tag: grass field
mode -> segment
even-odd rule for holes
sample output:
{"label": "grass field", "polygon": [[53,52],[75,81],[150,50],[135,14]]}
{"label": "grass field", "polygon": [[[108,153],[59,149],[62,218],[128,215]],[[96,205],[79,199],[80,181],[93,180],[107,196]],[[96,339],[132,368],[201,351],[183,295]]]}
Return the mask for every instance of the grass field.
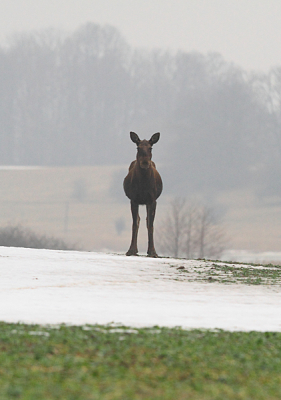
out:
{"label": "grass field", "polygon": [[181,281],[207,281],[211,283],[236,284],[257,285],[281,286],[281,265],[266,264],[264,265],[246,264],[216,261],[217,262],[202,260],[202,264],[200,266],[200,259],[198,264],[190,265],[186,266],[184,260],[183,261],[181,266],[170,264],[170,266],[176,273],[173,279]]}
{"label": "grass field", "polygon": [[61,326],[45,327],[34,325],[0,323],[0,400],[13,399],[35,400],[42,399],[81,399],[127,400],[137,399],[216,400],[281,399],[281,333],[237,332],[191,330],[157,328],[133,329],[120,326],[87,326],[81,327]]}

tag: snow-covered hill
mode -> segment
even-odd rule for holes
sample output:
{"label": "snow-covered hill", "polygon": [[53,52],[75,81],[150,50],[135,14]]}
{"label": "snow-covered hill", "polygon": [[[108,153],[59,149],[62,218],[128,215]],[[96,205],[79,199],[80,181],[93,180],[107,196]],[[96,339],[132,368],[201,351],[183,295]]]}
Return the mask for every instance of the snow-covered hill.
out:
{"label": "snow-covered hill", "polygon": [[19,322],[49,324],[67,323],[72,324],[104,324],[113,322],[133,326],[181,326],[185,328],[219,328],[229,330],[281,331],[281,290],[279,286],[271,287],[266,286],[228,285],[204,281],[195,281],[191,279],[196,268],[210,268],[212,262],[168,259],[164,258],[158,259],[86,252],[71,252],[0,247],[0,320],[8,322]]}

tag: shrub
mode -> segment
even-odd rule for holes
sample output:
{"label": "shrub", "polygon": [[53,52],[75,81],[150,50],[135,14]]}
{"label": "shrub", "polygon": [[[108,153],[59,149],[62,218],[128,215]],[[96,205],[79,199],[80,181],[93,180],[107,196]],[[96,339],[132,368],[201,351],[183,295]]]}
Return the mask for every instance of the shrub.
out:
{"label": "shrub", "polygon": [[64,240],[55,237],[37,233],[28,228],[25,228],[20,225],[14,226],[8,226],[0,228],[0,246],[13,247],[35,248],[40,249],[66,250],[77,250],[76,246],[67,244]]}

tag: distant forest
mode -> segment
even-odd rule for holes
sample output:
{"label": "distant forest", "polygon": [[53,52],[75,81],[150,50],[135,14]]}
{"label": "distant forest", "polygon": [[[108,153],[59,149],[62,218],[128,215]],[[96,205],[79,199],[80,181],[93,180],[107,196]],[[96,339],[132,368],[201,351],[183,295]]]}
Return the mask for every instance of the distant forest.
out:
{"label": "distant forest", "polygon": [[36,165],[55,166],[111,164],[126,164],[135,157],[135,148],[129,137],[130,130],[136,131],[141,138],[149,138],[154,132],[161,131],[161,139],[154,149],[155,159],[167,182],[166,189],[174,193],[185,194],[201,190],[212,191],[254,185],[260,190],[260,194],[281,195],[281,67],[276,67],[264,74],[245,71],[239,67],[225,61],[220,54],[174,53],[162,50],[149,51],[131,48],[115,27],[88,23],[70,35],[51,30],[19,34],[0,48],[0,165]]}

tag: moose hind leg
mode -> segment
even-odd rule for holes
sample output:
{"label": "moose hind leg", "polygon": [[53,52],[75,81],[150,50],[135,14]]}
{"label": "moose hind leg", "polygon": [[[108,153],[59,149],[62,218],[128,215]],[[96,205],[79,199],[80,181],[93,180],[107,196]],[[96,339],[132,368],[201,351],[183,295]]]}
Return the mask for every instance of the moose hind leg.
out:
{"label": "moose hind leg", "polygon": [[138,255],[137,241],[137,237],[138,233],[140,219],[138,211],[139,211],[139,205],[131,201],[131,209],[133,222],[132,229],[132,238],[130,247],[126,254],[128,256],[134,255]]}
{"label": "moose hind leg", "polygon": [[147,210],[147,220],[148,240],[148,246],[147,255],[150,257],[158,257],[158,256],[155,250],[154,243],[153,233],[154,229],[153,225],[155,216],[156,208],[156,201],[153,202],[153,203],[146,206]]}

